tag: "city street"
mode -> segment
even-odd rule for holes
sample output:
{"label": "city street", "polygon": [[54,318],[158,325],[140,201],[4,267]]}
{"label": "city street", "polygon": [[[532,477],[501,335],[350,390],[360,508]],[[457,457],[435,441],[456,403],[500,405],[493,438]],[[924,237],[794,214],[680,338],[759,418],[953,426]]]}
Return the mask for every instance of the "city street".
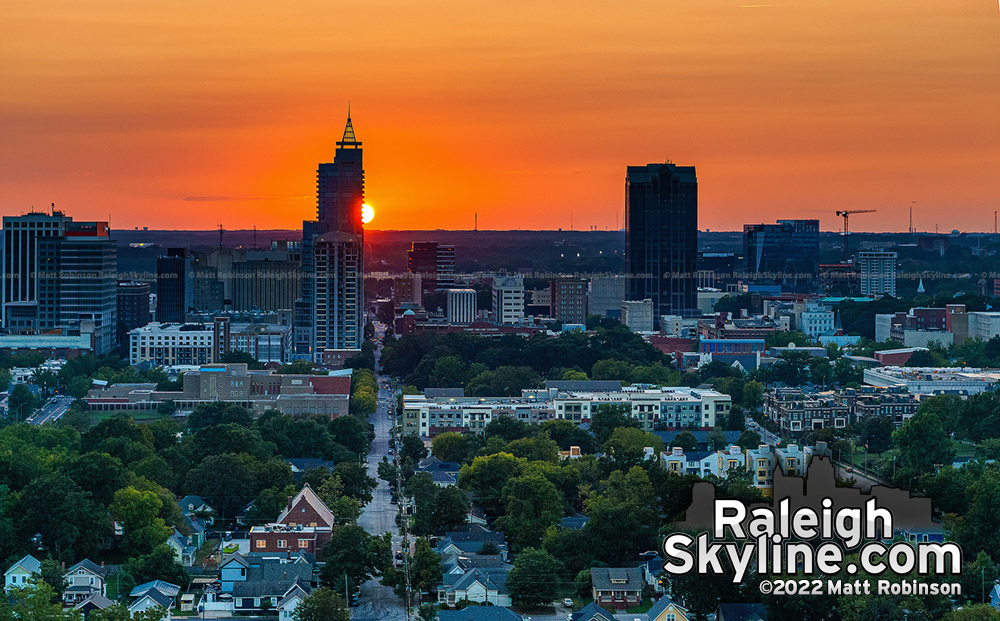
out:
{"label": "city street", "polygon": [[74,401],[73,397],[56,395],[48,401],[29,422],[33,425],[39,425],[50,422],[55,422],[68,411]]}
{"label": "city street", "polygon": [[[378,376],[380,384],[377,411],[369,418],[375,429],[375,438],[372,443],[368,458],[368,471],[370,476],[378,480],[378,485],[373,494],[373,500],[364,509],[357,523],[371,534],[380,535],[386,532],[392,533],[394,551],[399,549],[402,540],[395,523],[397,506],[390,503],[390,490],[388,484],[378,478],[378,465],[383,456],[388,456],[391,428],[391,422],[387,416],[394,401],[394,397],[389,389],[380,383],[387,378]],[[378,579],[373,579],[362,585],[359,607],[351,609],[351,618],[359,621],[402,620],[406,618],[402,602],[390,588],[380,585]],[[378,361],[380,351],[375,353]]]}

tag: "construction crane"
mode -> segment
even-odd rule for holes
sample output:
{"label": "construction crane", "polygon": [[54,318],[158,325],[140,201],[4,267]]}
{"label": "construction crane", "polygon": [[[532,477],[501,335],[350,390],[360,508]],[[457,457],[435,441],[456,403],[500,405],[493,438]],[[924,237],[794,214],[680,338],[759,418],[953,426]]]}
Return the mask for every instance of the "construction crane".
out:
{"label": "construction crane", "polygon": [[873,213],[877,210],[872,210],[842,210],[836,211],[836,216],[842,216],[844,220],[844,263],[848,263],[849,254],[848,249],[849,227],[849,216],[852,214],[869,213]]}

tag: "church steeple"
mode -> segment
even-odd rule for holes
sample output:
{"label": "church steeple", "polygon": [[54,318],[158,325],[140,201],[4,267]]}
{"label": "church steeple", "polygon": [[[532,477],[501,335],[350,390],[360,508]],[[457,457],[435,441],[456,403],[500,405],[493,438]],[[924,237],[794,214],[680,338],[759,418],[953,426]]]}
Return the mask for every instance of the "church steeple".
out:
{"label": "church steeple", "polygon": [[342,140],[336,143],[338,147],[343,147],[348,146],[356,148],[361,146],[362,143],[356,140],[355,134],[351,118],[350,107],[350,103],[349,103],[347,120]]}

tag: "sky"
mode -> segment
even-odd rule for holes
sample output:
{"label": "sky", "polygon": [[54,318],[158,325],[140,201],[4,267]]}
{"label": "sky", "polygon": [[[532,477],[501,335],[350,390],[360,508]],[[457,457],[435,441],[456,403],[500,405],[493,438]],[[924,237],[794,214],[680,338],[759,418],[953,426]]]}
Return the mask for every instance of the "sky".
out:
{"label": "sky", "polygon": [[911,206],[916,229],[993,231],[995,210],[1000,209],[1000,9],[996,0],[503,0],[286,0],[282,2],[219,0],[5,0],[0,10],[0,214],[13,215],[54,205],[77,219],[111,219],[112,228],[201,229],[298,228],[315,214],[316,163],[331,160],[351,106],[354,128],[365,149],[366,200],[375,209],[374,229],[472,229],[477,215],[479,229],[614,229],[623,225],[625,166],[666,161],[698,167],[700,229],[725,230],[787,218],[819,218],[822,230],[840,230],[836,209],[876,209],[851,219],[852,231],[906,231]]}

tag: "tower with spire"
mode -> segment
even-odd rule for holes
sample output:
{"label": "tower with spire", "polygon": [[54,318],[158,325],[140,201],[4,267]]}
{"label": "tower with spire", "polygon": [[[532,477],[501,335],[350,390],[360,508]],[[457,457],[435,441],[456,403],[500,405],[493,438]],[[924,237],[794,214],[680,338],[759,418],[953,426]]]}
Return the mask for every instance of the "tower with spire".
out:
{"label": "tower with spire", "polygon": [[302,298],[296,303],[295,324],[295,350],[297,356],[322,364],[328,351],[360,349],[364,332],[364,228],[362,220],[362,207],[364,203],[364,176],[362,143],[356,139],[349,107],[347,120],[342,139],[337,142],[333,162],[319,163],[317,171],[317,220],[303,222],[302,266],[303,270]]}

